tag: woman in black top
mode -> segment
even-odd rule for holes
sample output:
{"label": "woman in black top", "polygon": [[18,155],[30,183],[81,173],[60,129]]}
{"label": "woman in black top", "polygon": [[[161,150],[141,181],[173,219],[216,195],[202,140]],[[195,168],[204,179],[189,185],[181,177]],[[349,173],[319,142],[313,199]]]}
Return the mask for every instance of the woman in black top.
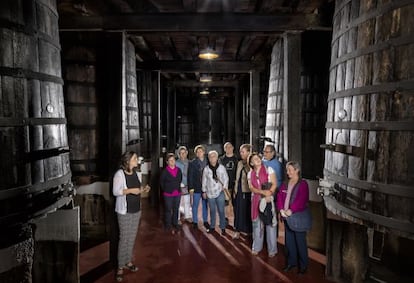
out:
{"label": "woman in black top", "polygon": [[115,174],[113,180],[113,193],[116,198],[115,210],[117,214],[120,234],[119,236],[118,257],[118,269],[116,273],[116,280],[119,282],[123,280],[123,275],[124,269],[128,269],[133,272],[135,272],[139,269],[132,263],[132,253],[136,237],[141,216],[141,207],[140,194],[143,192],[148,192],[150,189],[148,185],[144,188],[141,187],[141,183],[139,179],[138,174],[135,170],[138,164],[137,154],[132,151],[123,154],[121,160],[121,167]]}

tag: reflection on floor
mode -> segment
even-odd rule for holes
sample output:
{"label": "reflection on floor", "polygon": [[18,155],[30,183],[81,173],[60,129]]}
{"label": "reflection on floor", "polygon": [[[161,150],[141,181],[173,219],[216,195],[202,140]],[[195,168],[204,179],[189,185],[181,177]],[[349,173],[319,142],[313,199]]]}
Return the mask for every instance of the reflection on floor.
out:
{"label": "reflection on floor", "polygon": [[[215,233],[207,234],[200,223],[198,229],[194,229],[190,223],[183,223],[182,230],[174,235],[169,232],[164,231],[162,224],[162,215],[159,210],[150,207],[147,200],[143,200],[143,207],[142,218],[134,251],[134,262],[140,269],[135,273],[126,271],[123,282],[168,283],[192,283],[197,282],[201,283],[248,282],[279,282],[283,283],[294,282],[315,282],[322,283],[331,281],[324,279],[324,257],[313,252],[309,253],[311,258],[308,272],[303,275],[298,275],[296,270],[292,270],[288,273],[281,271],[285,265],[283,239],[283,233],[279,233],[279,251],[276,257],[269,258],[265,249],[257,256],[251,255],[251,239],[245,235],[238,240],[232,240],[233,231],[229,225],[226,231],[226,235],[222,236],[218,228]],[[109,243],[108,242],[82,252],[80,259],[80,268],[81,282],[116,282],[114,278],[114,270],[110,270],[109,257]]]}

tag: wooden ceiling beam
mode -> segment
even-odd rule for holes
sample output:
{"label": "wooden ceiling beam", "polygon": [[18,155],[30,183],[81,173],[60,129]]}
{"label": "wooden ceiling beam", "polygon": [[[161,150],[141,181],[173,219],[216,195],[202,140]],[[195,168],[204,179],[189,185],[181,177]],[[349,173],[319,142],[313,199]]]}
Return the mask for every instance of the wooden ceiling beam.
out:
{"label": "wooden ceiling beam", "polygon": [[238,60],[242,59],[245,54],[256,37],[254,36],[245,36],[241,41],[239,46],[238,49],[236,56],[236,60]]}
{"label": "wooden ceiling beam", "polygon": [[149,46],[144,37],[141,36],[129,35],[129,37],[136,47],[135,53],[136,52],[144,61],[151,60],[158,60],[157,56],[154,52],[152,48]]}
{"label": "wooden ceiling beam", "polygon": [[181,60],[181,57],[177,50],[177,49],[171,37],[167,36],[161,36],[162,42],[164,46],[168,49],[171,54],[173,59],[176,60]]}
{"label": "wooden ceiling beam", "polygon": [[76,16],[64,15],[60,17],[59,24],[60,31],[84,31],[88,30],[127,31],[157,31],[172,32],[176,31],[187,32],[254,32],[259,31],[278,32],[290,30],[301,30],[325,28],[320,26],[321,22],[320,15],[316,14],[296,14],[292,15],[284,14],[262,14],[258,15],[218,13],[203,13],[181,14],[161,13],[163,14],[141,14],[98,17],[100,16]]}
{"label": "wooden ceiling beam", "polygon": [[217,31],[211,32],[199,32],[177,31],[141,31],[135,32],[131,31],[127,34],[136,35],[141,35],[146,36],[144,35],[150,34],[154,36],[163,36],[167,35],[172,37],[185,35],[186,36],[201,37],[205,37],[209,36],[212,37],[235,36],[244,36],[248,35],[261,36],[268,36],[279,35],[283,34],[283,31],[229,31],[221,32]]}
{"label": "wooden ceiling beam", "polygon": [[170,83],[174,86],[181,87],[229,87],[233,87],[233,88],[237,86],[239,82],[238,80],[218,81],[214,81],[206,83],[198,82],[200,81],[190,80],[177,80]]}
{"label": "wooden ceiling beam", "polygon": [[178,73],[192,73],[196,72],[205,73],[249,73],[250,71],[263,69],[264,64],[257,63],[249,61],[152,61],[148,62],[137,62],[137,69],[150,70],[160,70],[161,72]]}

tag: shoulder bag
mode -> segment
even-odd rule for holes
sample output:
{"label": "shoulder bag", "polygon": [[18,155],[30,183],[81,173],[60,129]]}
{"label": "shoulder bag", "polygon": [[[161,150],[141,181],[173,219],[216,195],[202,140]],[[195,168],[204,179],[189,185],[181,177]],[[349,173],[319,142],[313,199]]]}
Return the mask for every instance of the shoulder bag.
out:
{"label": "shoulder bag", "polygon": [[[306,208],[302,211],[292,213],[292,215],[286,218],[286,221],[290,229],[296,232],[305,232],[310,230],[312,226],[312,218],[310,210],[308,206],[306,206]],[[296,196],[299,185],[301,182],[300,180],[295,186],[292,193],[290,201],[290,205],[292,203]]]}

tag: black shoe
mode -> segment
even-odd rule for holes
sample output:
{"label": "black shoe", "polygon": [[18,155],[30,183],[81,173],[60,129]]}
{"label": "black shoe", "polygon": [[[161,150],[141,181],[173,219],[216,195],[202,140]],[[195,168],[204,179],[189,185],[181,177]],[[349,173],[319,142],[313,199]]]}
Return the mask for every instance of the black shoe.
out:
{"label": "black shoe", "polygon": [[207,233],[212,233],[214,230],[214,228],[211,228],[209,224],[204,223],[205,228]]}
{"label": "black shoe", "polygon": [[198,223],[193,223],[192,225],[193,229],[198,229]]}
{"label": "black shoe", "polygon": [[296,266],[293,265],[287,265],[283,270],[283,271],[288,272],[293,268]]}
{"label": "black shoe", "polygon": [[298,272],[298,274],[302,275],[306,273],[307,272],[307,268],[302,268],[304,269],[301,268]]}
{"label": "black shoe", "polygon": [[208,222],[204,222],[203,224],[206,229],[209,229],[210,227],[210,226]]}
{"label": "black shoe", "polygon": [[225,235],[226,233],[225,229],[221,229],[221,235]]}

